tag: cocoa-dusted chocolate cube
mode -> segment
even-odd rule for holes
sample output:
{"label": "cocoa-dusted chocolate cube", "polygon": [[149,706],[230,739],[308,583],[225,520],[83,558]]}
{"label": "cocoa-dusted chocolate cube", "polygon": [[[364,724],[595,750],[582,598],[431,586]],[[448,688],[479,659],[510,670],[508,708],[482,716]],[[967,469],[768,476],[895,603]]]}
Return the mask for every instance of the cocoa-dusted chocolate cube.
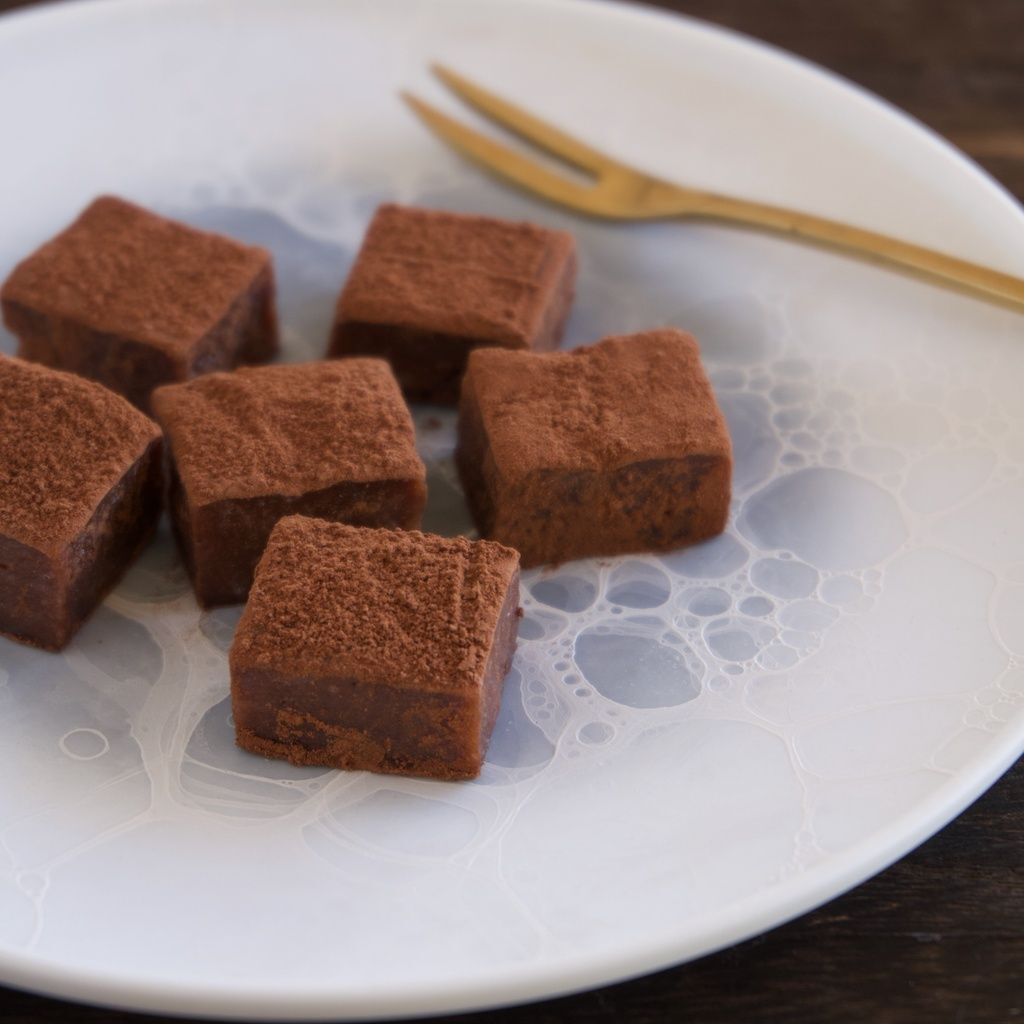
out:
{"label": "cocoa-dusted chocolate cube", "polygon": [[368,229],[358,257],[338,301],[329,356],[376,355],[388,359],[408,399],[446,404],[455,404],[469,351],[486,346],[543,351],[555,348],[560,341],[573,297],[576,269],[575,243],[569,234],[529,224],[392,205],[380,206]]}
{"label": "cocoa-dusted chocolate cube", "polygon": [[518,615],[518,555],[496,543],[400,531],[363,529],[296,516],[281,520],[271,535],[230,652],[232,704],[238,744],[249,751],[302,764],[466,780],[479,774],[515,649]]}
{"label": "cocoa-dusted chocolate cube", "polygon": [[114,197],[101,197],[88,206],[75,222],[16,266],[0,291],[4,323],[20,339],[19,356],[99,381],[148,413],[151,393],[157,385],[189,379],[203,373],[271,359],[278,347],[272,264],[268,251],[181,224]]}
{"label": "cocoa-dusted chocolate cube", "polygon": [[164,386],[154,393],[154,411],[165,432],[171,464],[170,505],[173,525],[200,604],[207,607],[246,600],[255,567],[275,523],[284,516],[297,513],[364,526],[417,528],[426,499],[425,469],[417,453],[411,417],[387,363],[373,359],[261,367],[208,375],[185,384]]}
{"label": "cocoa-dusted chocolate cube", "polygon": [[720,534],[726,525],[731,487],[731,446],[727,428],[702,365],[696,340],[680,331],[666,328],[626,337],[608,338],[590,347],[543,355],[489,349],[472,353],[463,385],[456,459],[468,501],[481,534],[518,549],[526,566],[644,550],[662,551]]}
{"label": "cocoa-dusted chocolate cube", "polygon": [[159,516],[161,501],[160,433],[155,424],[119,396],[88,380],[20,360],[0,356],[0,632],[18,641],[53,650],[62,649],[147,542]]}

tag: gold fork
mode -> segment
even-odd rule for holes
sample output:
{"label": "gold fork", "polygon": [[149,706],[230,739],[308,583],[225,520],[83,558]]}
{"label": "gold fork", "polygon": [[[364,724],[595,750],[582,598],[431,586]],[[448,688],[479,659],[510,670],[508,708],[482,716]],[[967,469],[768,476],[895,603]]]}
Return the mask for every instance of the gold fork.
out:
{"label": "gold fork", "polygon": [[496,175],[550,201],[595,217],[624,220],[700,217],[729,221],[779,232],[880,259],[974,291],[988,297],[1024,307],[1024,279],[901,240],[814,215],[673,184],[645,174],[602,153],[525,110],[479,86],[444,66],[433,66],[433,71],[452,91],[473,108],[530,143],[588,174],[594,180],[588,185],[577,183],[535,162],[519,152],[464,125],[415,96],[404,92],[404,98],[429,127],[457,150]]}

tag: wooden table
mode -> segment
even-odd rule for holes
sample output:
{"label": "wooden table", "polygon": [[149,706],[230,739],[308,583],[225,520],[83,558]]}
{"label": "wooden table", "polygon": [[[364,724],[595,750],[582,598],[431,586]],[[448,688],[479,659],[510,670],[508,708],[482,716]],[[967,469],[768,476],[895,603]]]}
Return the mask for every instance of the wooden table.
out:
{"label": "wooden table", "polygon": [[[874,880],[793,923],[727,951],[643,979],[530,1007],[451,1018],[467,1024],[523,1024],[682,1021],[688,1024],[847,1024],[904,1024],[958,1022],[1004,1024],[1024,1019],[1024,763],[1019,763],[989,793],[940,834]],[[659,5],[737,29],[808,57],[886,97],[932,126],[974,157],[1019,198],[1024,200],[1024,0],[664,0]],[[153,1019],[75,1006],[0,988],[0,1024],[56,1021],[128,1023]],[[0,0],[0,11],[25,1]]]}

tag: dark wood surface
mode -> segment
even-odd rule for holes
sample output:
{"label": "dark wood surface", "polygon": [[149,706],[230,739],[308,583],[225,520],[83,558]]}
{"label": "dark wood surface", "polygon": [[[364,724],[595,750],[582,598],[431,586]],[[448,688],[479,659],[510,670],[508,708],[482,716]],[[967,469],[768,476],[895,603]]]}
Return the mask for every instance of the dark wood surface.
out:
{"label": "dark wood surface", "polygon": [[[1022,761],[960,818],[905,859],[863,886],[793,923],[719,954],[638,980],[534,1006],[458,1017],[465,1024],[521,1024],[684,1021],[690,1024],[904,1024],[956,1022],[1005,1024],[1024,1019],[1024,765]],[[677,0],[659,5],[723,24],[808,57],[873,90],[925,121],[969,153],[1017,196],[1024,200],[1024,0]],[[140,1024],[147,1018],[82,1007],[0,988],[0,1024],[56,1021]],[[0,0],[0,11],[22,5]]]}

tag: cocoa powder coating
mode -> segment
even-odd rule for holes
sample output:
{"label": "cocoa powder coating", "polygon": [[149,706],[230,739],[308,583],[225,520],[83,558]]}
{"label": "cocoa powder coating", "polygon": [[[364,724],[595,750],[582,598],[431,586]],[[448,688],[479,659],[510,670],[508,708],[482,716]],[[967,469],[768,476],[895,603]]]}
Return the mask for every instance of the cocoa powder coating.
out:
{"label": "cocoa powder coating", "polygon": [[156,425],[124,399],[101,386],[78,376],[0,355],[0,534],[52,555],[83,531],[100,503],[160,433]]}
{"label": "cocoa powder coating", "polygon": [[610,337],[594,345],[563,352],[541,355],[490,349],[477,350],[470,354],[469,373],[480,402],[480,414],[496,463],[504,474],[526,473],[536,469],[577,471],[613,469],[631,463],[678,457],[689,452],[730,451],[727,429],[701,363],[698,344],[692,336],[670,327],[636,335]]}
{"label": "cocoa powder coating", "polygon": [[212,329],[223,318],[239,295],[249,289],[258,275],[269,270],[270,258],[267,251],[172,221],[116,197],[104,196],[94,200],[68,228],[17,265],[0,292],[2,299],[103,332],[142,341],[176,356]]}
{"label": "cocoa powder coating", "polygon": [[388,204],[379,208],[368,229],[355,266],[338,300],[337,320],[379,324],[464,337],[515,348],[529,347],[540,332],[546,306],[576,248],[571,235],[533,225],[480,216],[425,210]]}
{"label": "cocoa powder coating", "polygon": [[490,653],[499,613],[518,566],[518,553],[497,543],[403,531],[368,529],[297,516],[281,519],[271,535],[232,648],[231,666],[278,671],[293,676],[330,676],[380,681],[394,688],[448,694],[479,687]]}
{"label": "cocoa powder coating", "polygon": [[301,495],[348,481],[356,482],[395,479],[425,480],[425,468],[417,455],[412,420],[388,365],[377,358],[238,369],[234,372],[209,374],[186,383],[160,387],[152,397],[156,415],[166,431],[177,470],[192,505],[267,495]]}

